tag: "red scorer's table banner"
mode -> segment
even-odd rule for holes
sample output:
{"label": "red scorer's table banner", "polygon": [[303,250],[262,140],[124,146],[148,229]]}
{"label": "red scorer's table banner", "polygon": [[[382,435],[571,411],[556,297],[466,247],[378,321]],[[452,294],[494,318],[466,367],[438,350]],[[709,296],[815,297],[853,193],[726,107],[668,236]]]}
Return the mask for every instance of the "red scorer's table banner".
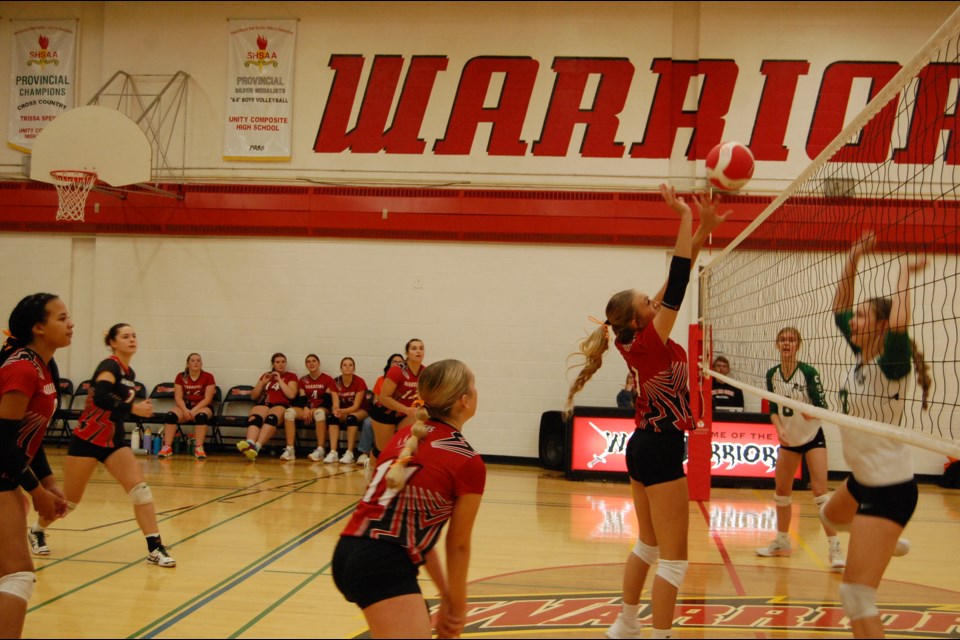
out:
{"label": "red scorer's table banner", "polygon": [[[713,418],[711,452],[711,477],[774,479],[779,444],[775,428],[766,414],[738,413],[716,413]],[[572,422],[568,449],[570,458],[569,471],[571,476],[586,477],[593,475],[626,474],[626,445],[635,428],[632,411],[603,408],[582,407],[575,410]],[[801,469],[797,469],[796,479],[801,479]]]}

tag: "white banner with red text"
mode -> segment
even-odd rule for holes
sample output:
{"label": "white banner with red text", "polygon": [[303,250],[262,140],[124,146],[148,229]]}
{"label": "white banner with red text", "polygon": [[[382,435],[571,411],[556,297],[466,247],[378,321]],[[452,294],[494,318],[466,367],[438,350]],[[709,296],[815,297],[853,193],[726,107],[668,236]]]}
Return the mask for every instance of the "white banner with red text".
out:
{"label": "white banner with red text", "polygon": [[8,126],[8,146],[19,151],[29,153],[37,136],[47,124],[63,112],[74,107],[76,71],[76,42],[77,20],[44,20],[40,21],[13,21],[13,27],[11,93]]}
{"label": "white banner with red text", "polygon": [[294,58],[297,20],[229,20],[230,43],[229,47],[228,84],[223,158],[228,161],[283,162],[290,160],[292,155],[292,115]]}

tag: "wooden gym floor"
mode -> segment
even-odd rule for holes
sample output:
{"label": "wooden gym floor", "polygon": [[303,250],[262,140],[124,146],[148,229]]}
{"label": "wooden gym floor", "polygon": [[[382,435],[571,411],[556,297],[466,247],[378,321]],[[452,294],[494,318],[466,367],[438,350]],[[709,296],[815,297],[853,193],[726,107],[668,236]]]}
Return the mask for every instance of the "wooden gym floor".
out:
{"label": "wooden gym floor", "polygon": [[[145,543],[134,521],[130,501],[100,465],[78,510],[49,529],[50,556],[36,559],[38,583],[27,617],[24,637],[67,638],[344,638],[363,637],[366,630],[360,611],[342,599],[332,583],[329,564],[334,544],[366,483],[362,467],[312,463],[303,456],[288,464],[269,457],[252,464],[238,454],[220,453],[201,463],[184,454],[167,461],[142,459],[160,514],[162,536],[179,566],[166,570],[145,563]],[[623,562],[632,545],[636,528],[627,484],[573,481],[535,467],[490,464],[485,498],[476,524],[470,586],[471,615],[464,637],[599,638],[617,614]],[[850,637],[836,595],[841,574],[827,570],[827,545],[808,492],[794,493],[793,557],[770,559],[756,557],[754,549],[768,542],[776,525],[770,489],[713,489],[710,503],[690,503],[690,566],[677,609],[678,638],[761,638]],[[960,630],[960,492],[922,484],[919,508],[905,534],[912,540],[912,553],[891,563],[877,598],[893,637],[958,637]],[[47,449],[53,469],[60,478],[64,450],[51,447]],[[424,593],[432,597],[432,585],[422,571]]]}

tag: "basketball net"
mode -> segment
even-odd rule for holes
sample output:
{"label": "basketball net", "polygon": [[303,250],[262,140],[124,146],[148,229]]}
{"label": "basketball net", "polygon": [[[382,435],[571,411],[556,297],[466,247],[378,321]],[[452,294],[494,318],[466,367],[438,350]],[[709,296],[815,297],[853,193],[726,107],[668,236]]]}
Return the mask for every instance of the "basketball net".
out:
{"label": "basketball net", "polygon": [[59,201],[59,205],[56,217],[57,221],[84,221],[84,211],[88,194],[97,180],[97,176],[95,172],[76,170],[56,170],[50,172],[57,190]]}

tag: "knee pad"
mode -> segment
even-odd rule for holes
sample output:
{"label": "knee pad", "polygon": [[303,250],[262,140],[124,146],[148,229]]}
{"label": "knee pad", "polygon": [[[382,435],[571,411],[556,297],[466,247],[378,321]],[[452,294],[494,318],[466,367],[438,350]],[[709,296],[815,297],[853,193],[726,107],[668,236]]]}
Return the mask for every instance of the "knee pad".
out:
{"label": "knee pad", "polygon": [[285,410],[284,415],[284,420],[291,422],[295,422],[297,418],[298,412],[294,408],[290,407]]}
{"label": "knee pad", "polygon": [[164,423],[174,425],[178,424],[179,420],[179,416],[175,413],[169,410],[164,416]]}
{"label": "knee pad", "polygon": [[814,501],[817,506],[821,507],[830,500],[830,496],[828,492],[819,496],[814,496]]}
{"label": "knee pad", "polygon": [[863,584],[845,583],[840,584],[839,594],[846,615],[852,621],[864,618],[873,617],[880,615],[876,606],[876,589]]}
{"label": "knee pad", "polygon": [[274,427],[279,425],[279,417],[275,414],[270,414],[264,420],[265,424],[269,425]]}
{"label": "knee pad", "polygon": [[345,426],[350,427],[358,427],[360,423],[356,416],[352,414],[349,414],[344,421]]}
{"label": "knee pad", "polygon": [[203,425],[207,424],[209,419],[206,413],[200,412],[202,413],[198,413],[194,419],[195,425]]}
{"label": "knee pad", "polygon": [[144,505],[153,502],[153,498],[151,490],[146,482],[142,482],[134,487],[128,494],[132,500],[134,505]]}
{"label": "knee pad", "polygon": [[10,574],[0,577],[0,593],[4,593],[29,601],[34,591],[36,579],[34,572],[23,571]]}
{"label": "knee pad", "polygon": [[783,496],[776,494],[774,496],[774,501],[777,507],[789,507],[792,502],[792,496]]}
{"label": "knee pad", "polygon": [[247,421],[248,426],[253,426],[258,428],[262,426],[264,421],[262,417],[258,415],[252,415],[248,417],[248,423]]}
{"label": "knee pad", "polygon": [[631,552],[648,565],[652,565],[657,562],[659,555],[659,547],[647,545],[640,540],[638,540]]}
{"label": "knee pad", "polygon": [[822,524],[839,532],[849,532],[850,528],[850,524],[841,524],[831,521],[825,514],[826,505],[829,501],[829,497],[827,500],[819,504],[818,514]]}
{"label": "knee pad", "polygon": [[322,408],[317,408],[313,414],[314,420],[317,422],[324,422],[326,419],[326,411]]}
{"label": "knee pad", "polygon": [[658,565],[656,576],[660,577],[678,589],[682,585],[689,563],[685,560],[672,560],[660,559]]}

